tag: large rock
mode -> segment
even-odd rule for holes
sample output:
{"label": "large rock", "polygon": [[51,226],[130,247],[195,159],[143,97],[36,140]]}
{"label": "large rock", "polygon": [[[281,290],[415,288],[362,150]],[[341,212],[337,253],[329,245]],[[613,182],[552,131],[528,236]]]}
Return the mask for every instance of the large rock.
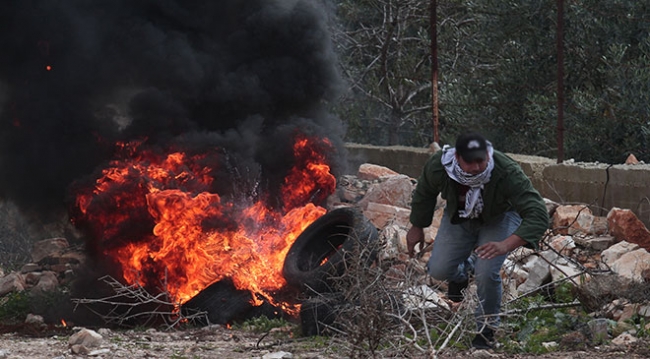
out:
{"label": "large rock", "polygon": [[583,205],[561,205],[556,208],[552,216],[552,226],[556,233],[566,235],[571,235],[582,232],[583,233],[592,233],[592,229],[594,222],[594,216],[589,208]]}
{"label": "large rock", "polygon": [[0,278],[0,296],[3,296],[8,293],[12,292],[16,292],[25,290],[26,285],[24,277],[19,273],[13,272]]}
{"label": "large rock", "polygon": [[390,224],[396,224],[402,227],[407,227],[409,224],[410,209],[391,205],[372,202],[370,202],[363,211],[364,216],[370,220],[376,228],[383,228]]}
{"label": "large rock", "polygon": [[629,279],[635,282],[642,283],[649,279],[644,277],[650,273],[650,253],[644,249],[638,249],[624,254],[610,265],[613,272],[624,278]]}
{"label": "large rock", "polygon": [[377,183],[370,185],[364,197],[357,204],[361,209],[366,209],[371,202],[388,205],[406,208],[410,209],[410,204],[412,195],[415,185],[409,177],[404,175],[394,175],[386,178]]}
{"label": "large rock", "polygon": [[640,247],[635,244],[623,241],[622,241],[608,248],[601,253],[601,258],[604,263],[611,267],[613,263],[623,256],[625,254],[636,250]]}
{"label": "large rock", "polygon": [[64,238],[51,238],[36,242],[32,247],[31,255],[33,263],[38,263],[42,260],[48,257],[53,256],[58,256],[64,253],[69,247],[69,242]]}
{"label": "large rock", "polygon": [[625,241],[637,244],[646,250],[650,250],[650,232],[631,210],[614,207],[609,212],[607,216],[608,224],[611,234],[619,241]]}
{"label": "large rock", "polygon": [[363,180],[376,180],[382,177],[387,176],[399,175],[399,173],[387,167],[382,166],[368,163],[365,163],[360,165],[358,170],[357,177]]}

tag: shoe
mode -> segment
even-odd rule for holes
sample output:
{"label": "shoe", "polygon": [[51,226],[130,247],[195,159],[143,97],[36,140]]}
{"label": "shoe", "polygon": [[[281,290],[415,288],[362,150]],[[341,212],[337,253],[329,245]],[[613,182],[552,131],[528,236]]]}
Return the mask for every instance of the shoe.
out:
{"label": "shoe", "polygon": [[458,283],[454,282],[448,282],[448,288],[447,297],[452,301],[457,303],[463,301],[464,297],[463,291],[468,287],[469,282],[470,281],[466,280]]}
{"label": "shoe", "polygon": [[472,347],[478,349],[492,349],[494,346],[494,331],[489,328],[485,328],[482,332],[476,335],[472,341]]}
{"label": "shoe", "polygon": [[476,274],[475,273],[475,266],[478,259],[476,252],[472,252],[472,253],[468,258],[465,265],[468,276]]}

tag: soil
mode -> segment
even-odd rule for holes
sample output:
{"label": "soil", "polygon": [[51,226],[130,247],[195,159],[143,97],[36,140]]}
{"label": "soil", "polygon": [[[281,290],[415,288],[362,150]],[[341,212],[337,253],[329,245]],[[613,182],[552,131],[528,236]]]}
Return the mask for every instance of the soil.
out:
{"label": "soil", "polygon": [[[101,328],[96,330],[102,337],[102,343],[97,347],[89,348],[86,353],[74,354],[67,341],[76,330],[62,326],[14,327],[0,325],[4,334],[0,334],[0,359],[29,358],[39,359],[86,358],[214,358],[222,359],[255,358],[319,358],[324,359],[349,357],[339,342],[327,338],[317,337],[292,338],[291,328],[275,328],[270,331],[262,333],[254,330],[234,329],[218,326],[169,331],[159,331],[154,329],[140,330],[112,330]],[[650,357],[650,343],[642,340],[625,347],[608,345],[572,351],[564,351],[538,355],[501,353],[497,350],[472,350],[460,351],[453,349],[440,353],[435,357],[443,359],[460,358],[514,358],[521,359],[544,358],[548,359],[615,358],[637,359]],[[423,353],[420,357],[428,357]]]}

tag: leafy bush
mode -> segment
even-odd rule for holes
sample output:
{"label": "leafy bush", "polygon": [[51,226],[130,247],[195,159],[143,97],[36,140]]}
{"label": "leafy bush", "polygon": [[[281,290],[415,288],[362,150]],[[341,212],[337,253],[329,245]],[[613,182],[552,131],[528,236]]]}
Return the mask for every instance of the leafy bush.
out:
{"label": "leafy bush", "polygon": [[30,297],[28,293],[24,291],[18,292],[11,292],[0,299],[0,321],[4,323],[17,322],[22,322],[31,311]]}

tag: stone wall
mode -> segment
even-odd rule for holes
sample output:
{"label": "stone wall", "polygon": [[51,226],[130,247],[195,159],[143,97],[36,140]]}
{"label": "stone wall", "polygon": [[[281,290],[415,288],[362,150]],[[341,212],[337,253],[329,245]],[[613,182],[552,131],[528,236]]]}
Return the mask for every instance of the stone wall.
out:
{"label": "stone wall", "polygon": [[[605,215],[613,206],[632,210],[646,226],[650,226],[650,165],[646,164],[627,165],[623,164],[581,163],[569,161],[557,165],[557,160],[543,157],[508,154],[520,164],[535,186],[544,197],[563,204],[579,203],[588,205],[595,215]],[[347,143],[346,147],[348,151],[348,167],[347,174],[355,174],[360,164],[371,163],[387,167],[397,172],[413,177],[418,178],[423,165],[432,153],[429,149],[400,146],[385,147]]]}

